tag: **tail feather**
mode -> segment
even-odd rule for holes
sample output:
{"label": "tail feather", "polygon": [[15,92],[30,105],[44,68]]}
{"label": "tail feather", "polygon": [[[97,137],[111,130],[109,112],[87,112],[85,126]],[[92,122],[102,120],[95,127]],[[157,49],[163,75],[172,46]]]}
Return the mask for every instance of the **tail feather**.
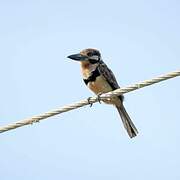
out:
{"label": "tail feather", "polygon": [[126,110],[122,103],[121,104],[120,106],[116,106],[117,109],[119,113],[122,120],[124,126],[127,131],[127,132],[130,137],[131,138],[135,137],[138,133],[138,131],[133,123]]}

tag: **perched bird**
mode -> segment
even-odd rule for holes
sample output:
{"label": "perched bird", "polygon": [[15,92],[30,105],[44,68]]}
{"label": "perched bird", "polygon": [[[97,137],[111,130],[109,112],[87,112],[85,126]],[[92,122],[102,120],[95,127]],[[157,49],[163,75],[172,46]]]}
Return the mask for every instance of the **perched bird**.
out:
{"label": "perched bird", "polygon": [[[67,56],[71,59],[80,62],[83,79],[85,83],[94,93],[98,95],[104,93],[120,88],[113,73],[107,66],[103,61],[101,55],[99,51],[95,49],[89,48],[90,49],[85,49],[80,52],[80,53]],[[109,104],[113,104],[117,109],[119,113],[122,120],[124,126],[127,131],[128,134],[131,138],[136,136],[138,132],[135,126],[129,116],[123,104],[123,95],[119,95],[121,96],[111,98],[107,100],[102,100],[106,103]]]}

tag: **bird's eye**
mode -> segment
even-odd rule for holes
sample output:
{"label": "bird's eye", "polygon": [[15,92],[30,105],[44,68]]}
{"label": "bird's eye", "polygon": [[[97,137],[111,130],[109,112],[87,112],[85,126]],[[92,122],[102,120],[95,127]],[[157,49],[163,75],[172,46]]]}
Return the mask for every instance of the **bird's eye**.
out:
{"label": "bird's eye", "polygon": [[89,57],[93,56],[93,54],[94,53],[90,52],[87,54]]}

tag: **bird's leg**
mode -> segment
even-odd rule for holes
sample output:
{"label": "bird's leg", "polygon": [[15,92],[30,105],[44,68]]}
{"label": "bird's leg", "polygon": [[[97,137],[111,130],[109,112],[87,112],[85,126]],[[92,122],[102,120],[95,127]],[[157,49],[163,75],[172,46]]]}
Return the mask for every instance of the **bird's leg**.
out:
{"label": "bird's leg", "polygon": [[[101,93],[101,92],[97,94],[97,99],[100,104],[101,104],[101,100],[100,97],[103,93]],[[91,97],[87,98],[87,100],[90,105],[91,108],[93,104],[94,103],[90,102]]]}
{"label": "bird's leg", "polygon": [[88,98],[87,99],[88,102],[90,106],[91,108],[93,104],[94,103],[90,102],[91,97],[90,97]]}
{"label": "bird's leg", "polygon": [[97,99],[100,104],[101,104],[101,100],[100,96],[104,93],[101,92],[97,94]]}

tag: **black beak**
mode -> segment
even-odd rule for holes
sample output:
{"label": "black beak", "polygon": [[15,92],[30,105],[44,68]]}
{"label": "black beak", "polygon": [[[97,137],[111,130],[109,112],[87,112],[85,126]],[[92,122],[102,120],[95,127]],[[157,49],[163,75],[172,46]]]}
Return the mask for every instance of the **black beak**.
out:
{"label": "black beak", "polygon": [[76,61],[83,61],[87,59],[87,56],[86,56],[79,54],[74,54],[67,57],[68,58],[69,58]]}

